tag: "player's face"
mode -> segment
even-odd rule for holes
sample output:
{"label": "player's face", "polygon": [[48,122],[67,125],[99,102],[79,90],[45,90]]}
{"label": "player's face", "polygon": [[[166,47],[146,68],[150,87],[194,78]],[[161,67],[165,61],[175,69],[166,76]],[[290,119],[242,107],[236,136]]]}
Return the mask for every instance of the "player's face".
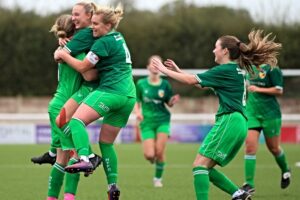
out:
{"label": "player's face", "polygon": [[111,25],[109,24],[104,24],[102,18],[103,20],[103,15],[93,15],[92,19],[92,23],[93,35],[95,37],[99,37],[104,35],[108,33],[111,29]]}
{"label": "player's face", "polygon": [[74,24],[76,29],[79,29],[84,28],[90,26],[91,22],[91,14],[85,12],[84,7],[81,5],[75,5],[72,10],[72,20]]}
{"label": "player's face", "polygon": [[214,48],[213,52],[215,56],[215,62],[219,64],[223,64],[222,63],[225,53],[225,49],[223,49],[221,45],[221,41],[220,40],[217,40],[216,44],[215,42],[215,50]]}
{"label": "player's face", "polygon": [[155,75],[159,74],[159,70],[154,67],[150,62],[147,67],[150,73],[151,74]]}

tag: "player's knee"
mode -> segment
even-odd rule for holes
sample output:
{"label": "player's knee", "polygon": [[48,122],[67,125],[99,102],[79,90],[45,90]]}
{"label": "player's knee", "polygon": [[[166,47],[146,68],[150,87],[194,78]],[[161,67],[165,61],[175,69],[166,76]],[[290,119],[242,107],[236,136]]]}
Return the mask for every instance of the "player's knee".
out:
{"label": "player's knee", "polygon": [[245,153],[248,155],[255,155],[256,153],[256,148],[252,147],[249,147],[245,149]]}
{"label": "player's knee", "polygon": [[194,161],[192,166],[194,167],[192,168],[199,167],[207,168],[209,167],[205,164],[196,162],[197,161]]}
{"label": "player's knee", "polygon": [[275,156],[277,156],[281,154],[281,149],[278,147],[270,147],[269,149],[271,153]]}
{"label": "player's knee", "polygon": [[144,152],[144,157],[146,160],[153,161],[155,159],[155,155],[152,153],[148,153],[147,151],[145,154]]}
{"label": "player's knee", "polygon": [[159,160],[163,160],[164,154],[163,150],[157,150],[155,154],[155,157]]}
{"label": "player's knee", "polygon": [[245,148],[245,153],[248,155],[255,155],[257,150],[257,145],[247,142],[246,141]]}

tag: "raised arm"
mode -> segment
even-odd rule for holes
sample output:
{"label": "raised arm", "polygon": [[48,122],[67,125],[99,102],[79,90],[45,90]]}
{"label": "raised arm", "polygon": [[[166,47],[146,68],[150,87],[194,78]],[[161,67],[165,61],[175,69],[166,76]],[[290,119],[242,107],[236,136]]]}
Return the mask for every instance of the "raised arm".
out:
{"label": "raised arm", "polygon": [[174,71],[169,69],[165,66],[163,64],[159,59],[154,58],[152,59],[153,65],[153,66],[159,70],[159,71],[168,76],[180,82],[190,85],[194,85],[198,83],[197,79],[196,79],[195,75],[186,73],[183,73],[182,70],[180,70],[181,72]]}

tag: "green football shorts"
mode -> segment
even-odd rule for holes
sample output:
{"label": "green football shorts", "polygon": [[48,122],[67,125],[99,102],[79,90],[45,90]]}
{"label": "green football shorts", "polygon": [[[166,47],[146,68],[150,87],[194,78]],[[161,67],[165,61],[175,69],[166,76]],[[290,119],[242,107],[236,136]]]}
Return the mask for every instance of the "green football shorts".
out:
{"label": "green football shorts", "polygon": [[61,130],[57,127],[56,122],[56,117],[58,116],[59,110],[56,111],[58,112],[54,112],[52,108],[52,111],[48,113],[49,115],[51,131],[51,147],[57,148],[61,148],[60,137]]}
{"label": "green football shorts", "polygon": [[141,138],[143,141],[147,139],[156,139],[158,133],[163,133],[169,136],[170,136],[170,122],[166,122],[162,123],[161,122],[157,123],[149,122],[141,122],[140,126],[141,132]]}
{"label": "green football shorts", "polygon": [[281,132],[281,128],[282,122],[281,118],[269,119],[265,119],[259,116],[254,116],[250,114],[250,115],[246,116],[248,117],[248,129],[261,128],[263,131],[264,136],[270,138],[275,136],[279,136]]}
{"label": "green football shorts", "polygon": [[243,115],[238,112],[233,112],[235,113],[224,114],[216,118],[216,121],[213,127],[205,138],[198,151],[200,154],[215,161],[219,166],[224,166],[230,162],[235,156],[238,152],[245,140],[247,135],[247,121]]}
{"label": "green football shorts", "polygon": [[121,128],[126,126],[127,123],[130,115],[134,107],[136,100],[136,98],[110,93],[98,90],[94,90],[89,96],[84,99],[83,103],[93,108],[96,112],[103,117],[103,124],[108,124],[112,126],[119,127]]}
{"label": "green football shorts", "polygon": [[73,94],[71,98],[75,100],[78,104],[81,104],[86,97],[94,90],[99,86],[97,85],[90,85],[92,84],[88,85],[82,84],[80,88]]}

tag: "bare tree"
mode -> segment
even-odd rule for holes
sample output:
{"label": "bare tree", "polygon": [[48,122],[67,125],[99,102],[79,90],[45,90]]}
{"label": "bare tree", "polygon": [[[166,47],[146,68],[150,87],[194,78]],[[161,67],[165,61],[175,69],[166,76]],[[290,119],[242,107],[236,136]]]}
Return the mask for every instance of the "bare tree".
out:
{"label": "bare tree", "polygon": [[135,0],[111,0],[110,3],[110,4],[115,6],[116,5],[119,3],[121,3],[123,6],[125,11],[130,11],[134,9],[135,7]]}
{"label": "bare tree", "polygon": [[267,1],[260,1],[259,8],[256,12],[255,15],[255,20],[257,21],[261,21],[265,23],[280,24],[284,24],[289,23],[290,19],[290,9],[292,5],[290,0],[282,1],[274,0],[271,0]]}

